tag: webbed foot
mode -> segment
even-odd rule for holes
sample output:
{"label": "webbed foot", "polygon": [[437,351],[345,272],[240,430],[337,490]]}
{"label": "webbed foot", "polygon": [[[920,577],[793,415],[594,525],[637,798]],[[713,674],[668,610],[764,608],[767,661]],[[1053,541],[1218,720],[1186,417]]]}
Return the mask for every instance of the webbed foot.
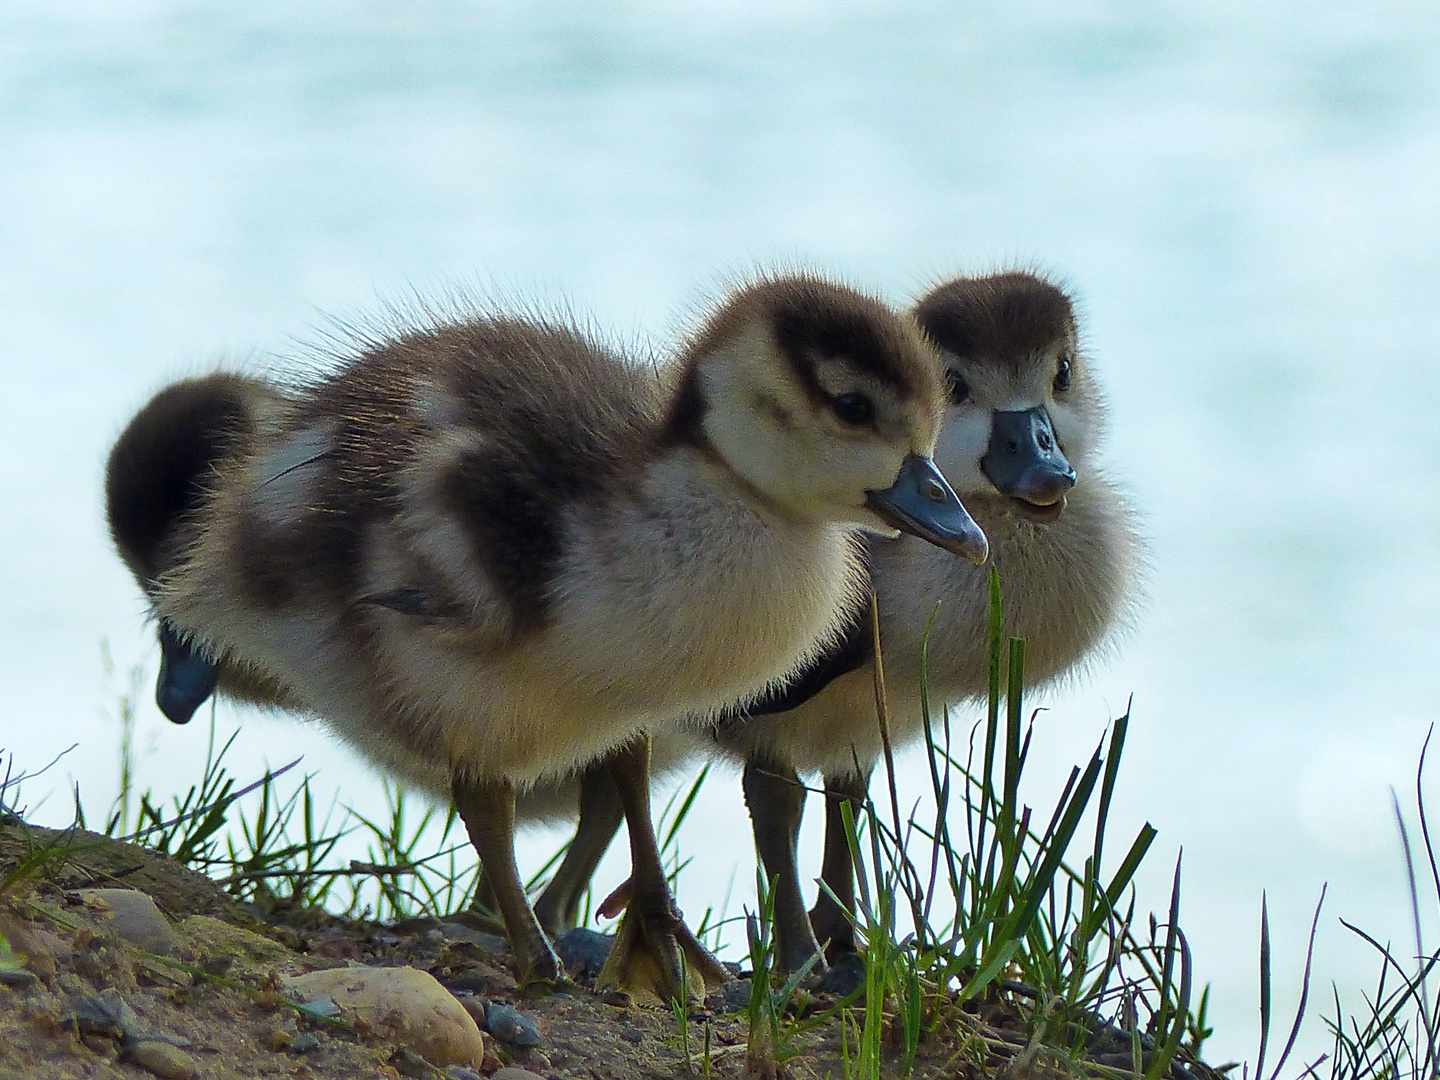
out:
{"label": "webbed foot", "polygon": [[629,902],[607,961],[596,983],[597,990],[619,989],[643,1002],[664,1006],[675,1000],[703,1001],[707,987],[730,981],[729,974],[687,928],[670,892],[649,812],[649,738],[642,735],[606,756],[605,762],[623,810],[631,842],[632,869]]}
{"label": "webbed foot", "polygon": [[715,957],[700,944],[666,896],[664,906],[630,904],[619,926],[607,961],[596,981],[596,991],[622,990],[642,1004],[666,1006],[672,1001],[688,999],[691,1004],[702,1003],[708,988],[726,983],[732,978]]}

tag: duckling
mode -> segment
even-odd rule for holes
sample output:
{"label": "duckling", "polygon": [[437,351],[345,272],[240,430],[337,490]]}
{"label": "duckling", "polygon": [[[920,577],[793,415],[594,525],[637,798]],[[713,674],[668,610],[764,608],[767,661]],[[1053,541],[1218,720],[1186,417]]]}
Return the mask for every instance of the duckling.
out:
{"label": "duckling", "polygon": [[[195,516],[228,455],[241,452],[266,418],[274,418],[288,400],[271,382],[234,372],[217,372],[206,377],[183,380],[161,391],[132,421],[108,458],[106,474],[107,517],[116,547],[148,597],[153,594],[164,571],[182,559]],[[534,906],[538,920],[551,937],[576,924],[583,892],[624,818],[618,791],[603,765],[588,766],[581,777],[540,783],[516,793],[516,827],[576,820],[577,812],[588,824],[567,852],[563,866]],[[296,695],[228,658],[223,661],[205,656],[166,619],[156,625],[161,654],[154,698],[163,715],[182,726],[213,693],[276,710],[298,708]],[[651,772],[656,781],[690,763],[696,755],[691,741],[662,736],[652,742]],[[445,800],[451,796],[448,782],[435,787],[429,774],[418,778],[430,795]],[[483,876],[477,908],[492,907],[490,890]]]}
{"label": "duckling", "polygon": [[[936,457],[987,537],[1004,592],[1004,633],[1027,638],[1027,686],[1044,686],[1083,666],[1127,617],[1136,597],[1140,547],[1132,510],[1119,489],[1092,464],[1104,430],[1105,402],[1092,362],[1081,349],[1073,305],[1059,286],[1028,272],[952,280],[929,293],[914,308],[917,320],[945,357],[951,395]],[[873,697],[873,638],[868,612],[854,612],[845,634],[790,680],[721,721],[707,752],[740,761],[757,849],[767,874],[776,877],[776,940],[781,964],[794,972],[826,942],[831,960],[855,948],[852,924],[824,891],[809,914],[802,903],[796,846],[805,792],[797,774],[820,772],[825,778],[827,818],[821,879],[853,911],[853,870],[840,811],[842,800],[862,804],[881,747]],[[988,692],[988,574],[933,548],[904,538],[870,543],[869,554],[885,652],[890,735],[896,747],[922,738],[919,659],[925,627],[936,613],[928,650],[928,686],[931,705],[979,700]],[[602,851],[613,826],[605,815],[582,813],[572,852]],[[554,912],[574,909],[573,878],[563,867],[538,906]],[[610,914],[622,907],[628,887],[623,885],[599,910]],[[667,756],[680,752],[670,743],[694,737],[678,732],[663,737]]]}
{"label": "duckling", "polygon": [[[936,457],[987,536],[1004,595],[1003,632],[1026,638],[1026,686],[1041,687],[1083,667],[1128,619],[1137,595],[1140,547],[1133,511],[1123,493],[1093,463],[1104,432],[1105,401],[1093,364],[1081,347],[1072,301],[1060,287],[1036,274],[1015,272],[948,281],[922,298],[913,314],[946,360],[951,397]],[[825,777],[826,821],[821,880],[853,912],[853,869],[840,810],[841,802],[863,803],[870,773],[882,750],[873,697],[872,638],[868,617],[854,620],[840,644],[798,681],[798,692],[782,689],[742,710],[749,719],[721,724],[718,741],[722,753],[744,759],[743,784],[759,854],[768,874],[778,875],[775,935],[782,964],[795,971],[826,942],[831,959],[855,948],[852,922],[824,891],[808,915],[801,900],[796,845],[804,795],[797,772],[821,772]],[[920,658],[926,627],[934,612],[927,660],[929,699],[935,705],[980,700],[988,693],[988,574],[904,537],[869,545],[884,647],[890,734],[896,747],[922,738]]]}
{"label": "duckling", "polygon": [[524,981],[556,981],[562,969],[525,898],[512,857],[515,793],[605,761],[631,833],[633,897],[607,972],[616,985],[652,984],[663,1000],[680,995],[680,950],[700,980],[725,977],[684,926],[665,883],[648,810],[649,729],[669,729],[760,693],[835,639],[862,586],[853,531],[903,529],[979,560],[986,542],[930,460],[944,406],[944,370],[915,325],[864,294],[809,276],[761,280],[738,290],[693,334],[665,378],[603,349],[571,328],[498,316],[443,322],[366,344],[333,374],[293,391],[278,418],[220,461],[198,509],[189,517],[183,554],[160,572],[149,592],[156,615],[209,663],[253,673],[323,720],[372,759],[412,782],[449,789],[489,875]]}
{"label": "duckling", "polygon": [[[147,595],[153,594],[164,571],[184,557],[187,531],[228,454],[240,453],[265,418],[276,416],[288,400],[274,384],[235,372],[218,372],[205,377],[184,380],[161,391],[133,420],[109,456],[106,473],[107,516],[115,545]],[[516,827],[584,819],[588,824],[568,850],[562,866],[534,907],[542,927],[553,937],[576,924],[582,894],[624,818],[618,791],[604,766],[589,766],[580,777],[540,783],[516,793]],[[156,625],[161,654],[154,698],[163,715],[182,726],[213,693],[267,708],[296,709],[296,695],[231,660],[222,662],[204,655],[165,619]],[[696,755],[691,740],[662,736],[652,742],[651,774],[657,780],[691,763]],[[426,789],[429,795],[449,800],[449,783]],[[488,882],[483,880],[479,891],[487,898],[482,910],[490,906]],[[428,775],[418,778],[423,785],[434,779]]]}

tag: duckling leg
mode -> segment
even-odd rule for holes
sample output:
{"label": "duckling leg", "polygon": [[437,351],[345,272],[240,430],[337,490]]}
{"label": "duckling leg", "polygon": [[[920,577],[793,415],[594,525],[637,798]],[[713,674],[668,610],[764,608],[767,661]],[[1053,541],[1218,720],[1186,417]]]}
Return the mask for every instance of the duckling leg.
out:
{"label": "duckling leg", "polygon": [[618,789],[607,767],[602,762],[586,769],[581,778],[579,816],[576,832],[557,871],[534,905],[534,911],[542,927],[554,938],[577,925],[581,899],[624,818],[624,809]]}
{"label": "duckling leg", "polygon": [[499,916],[499,909],[495,891],[483,861],[478,868],[475,892],[469,907],[465,912],[457,913],[454,917],[463,924],[483,932],[505,934],[504,920]]}
{"label": "duckling leg", "polygon": [[649,737],[643,735],[605,758],[623,808],[631,843],[632,867],[630,899],[605,966],[597,980],[597,990],[622,989],[643,1000],[652,995],[662,1005],[684,997],[683,963],[687,972],[691,998],[703,998],[707,986],[725,984],[731,977],[686,927],[669,889],[651,819],[649,801]]}
{"label": "duckling leg", "polygon": [[[746,764],[743,775],[743,790],[750,813],[756,848],[767,876],[774,881],[774,929],[777,960],[786,973],[797,971],[821,950],[804,905],[799,882],[797,843],[806,792],[793,768],[773,761],[753,760]],[[823,971],[824,961],[817,961],[818,968]]]}
{"label": "duckling leg", "polygon": [[849,917],[855,910],[854,869],[841,807],[846,800],[850,803],[854,817],[858,821],[868,794],[868,778],[848,774],[838,777],[826,777],[826,822],[821,879],[840,902],[839,906],[823,889],[808,916],[816,938],[826,942],[827,959],[833,963],[840,955],[856,951],[854,927]]}
{"label": "duckling leg", "polygon": [[477,781],[456,777],[452,788],[456,809],[465,824],[487,874],[517,962],[519,982],[522,987],[538,983],[557,983],[563,979],[563,967],[540,926],[527,900],[514,858],[515,794],[508,780]]}

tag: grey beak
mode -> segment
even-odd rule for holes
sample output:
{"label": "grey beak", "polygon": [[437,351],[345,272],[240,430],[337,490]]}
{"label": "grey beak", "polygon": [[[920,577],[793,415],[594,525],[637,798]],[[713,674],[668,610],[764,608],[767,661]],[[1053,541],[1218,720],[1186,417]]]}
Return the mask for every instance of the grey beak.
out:
{"label": "grey beak", "polygon": [[194,713],[215,690],[219,678],[216,665],[199,653],[177,633],[168,620],[161,619],[159,626],[159,636],[162,653],[160,669],[157,680],[156,701],[163,714],[174,723],[182,725],[188,723]]}
{"label": "grey beak", "polygon": [[988,544],[984,533],[968,513],[942,474],[929,458],[911,454],[905,458],[894,484],[889,489],[868,492],[867,505],[891,526],[924,539],[944,549],[964,556],[977,565],[984,563],[988,555]]}
{"label": "grey beak", "polygon": [[1000,492],[1037,506],[1050,506],[1058,503],[1076,483],[1076,475],[1056,441],[1048,413],[1042,405],[1023,411],[995,411],[992,415],[992,433],[988,449],[980,464],[985,474]]}

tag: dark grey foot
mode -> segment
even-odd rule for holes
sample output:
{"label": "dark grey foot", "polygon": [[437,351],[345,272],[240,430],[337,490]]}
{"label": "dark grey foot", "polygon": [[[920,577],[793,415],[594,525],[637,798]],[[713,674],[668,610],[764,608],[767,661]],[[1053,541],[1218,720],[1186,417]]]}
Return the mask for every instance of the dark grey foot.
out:
{"label": "dark grey foot", "polygon": [[196,711],[214,692],[218,681],[218,666],[200,654],[176,632],[168,621],[162,620],[159,626],[159,637],[162,653],[156,691],[156,703],[164,715],[172,722],[182,725],[188,723]]}
{"label": "dark grey foot", "polygon": [[820,899],[808,914],[814,938],[824,945],[826,961],[832,965],[843,961],[857,952],[854,927],[841,909],[822,892]]}

